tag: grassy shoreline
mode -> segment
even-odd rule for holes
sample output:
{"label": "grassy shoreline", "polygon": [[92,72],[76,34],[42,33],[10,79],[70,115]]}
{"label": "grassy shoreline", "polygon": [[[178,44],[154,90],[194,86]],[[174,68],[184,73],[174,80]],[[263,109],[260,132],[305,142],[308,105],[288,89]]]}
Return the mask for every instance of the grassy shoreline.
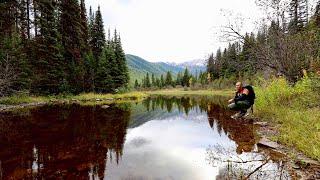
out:
{"label": "grassy shoreline", "polygon": [[279,135],[270,138],[273,140],[302,152],[306,155],[320,162],[320,111],[319,94],[314,91],[312,81],[307,77],[299,81],[295,86],[291,86],[285,79],[275,79],[269,82],[263,87],[256,87],[256,93],[257,97],[255,105],[255,116],[261,119],[269,122],[275,126],[279,132]]}
{"label": "grassy shoreline", "polygon": [[123,100],[139,100],[144,98],[148,96],[147,94],[140,92],[128,92],[130,93],[118,94],[103,94],[89,93],[85,93],[77,95],[55,96],[35,96],[21,95],[17,95],[6,97],[0,98],[0,104],[5,105],[16,105],[34,103],[46,103],[64,101],[69,101],[73,102],[77,101],[82,102],[96,102],[107,101],[111,102]]}
{"label": "grassy shoreline", "polygon": [[92,101],[90,102],[103,101],[109,101],[132,100],[140,100],[149,96],[154,95],[171,95],[175,96],[196,95],[203,95],[207,96],[214,95],[229,96],[233,92],[230,90],[190,90],[186,91],[182,89],[162,89],[164,90],[150,91],[135,91],[122,94],[105,94],[89,93],[85,93],[77,95],[55,96],[39,96],[17,95],[0,98],[0,104],[5,105],[15,105],[33,103],[40,103],[38,102],[47,103],[57,101],[76,101],[85,102]]}
{"label": "grassy shoreline", "polygon": [[180,89],[174,88],[176,89],[170,89],[151,91],[141,91],[149,95],[162,95],[175,96],[179,97],[180,96],[191,95],[195,95],[212,96],[232,96],[234,93],[235,92],[229,89],[223,90],[185,90],[181,88]]}

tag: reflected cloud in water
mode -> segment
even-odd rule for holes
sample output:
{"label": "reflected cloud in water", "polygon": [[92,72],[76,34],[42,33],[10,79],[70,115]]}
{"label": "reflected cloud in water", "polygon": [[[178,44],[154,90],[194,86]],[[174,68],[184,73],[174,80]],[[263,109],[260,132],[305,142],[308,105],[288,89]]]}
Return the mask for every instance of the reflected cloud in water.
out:
{"label": "reflected cloud in water", "polygon": [[38,179],[47,178],[55,179],[60,178],[69,179],[212,179],[220,175],[225,164],[214,167],[207,160],[207,151],[208,147],[220,144],[234,154],[249,157],[251,152],[255,150],[256,139],[255,130],[252,124],[234,121],[230,118],[231,112],[227,111],[224,104],[227,99],[220,97],[207,97],[203,96],[178,98],[157,96],[147,99],[140,103],[134,104],[127,104],[111,105],[108,109],[104,109],[99,106],[81,106],[76,104],[62,105],[49,105],[16,113],[10,112],[0,114],[0,146],[5,148],[0,148],[0,174],[4,179],[13,178],[17,179],[26,178]]}

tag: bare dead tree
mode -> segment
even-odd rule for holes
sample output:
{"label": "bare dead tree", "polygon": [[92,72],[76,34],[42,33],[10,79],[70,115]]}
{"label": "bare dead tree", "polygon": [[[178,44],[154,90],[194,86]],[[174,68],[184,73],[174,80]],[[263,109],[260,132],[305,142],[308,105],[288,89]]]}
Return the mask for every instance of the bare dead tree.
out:
{"label": "bare dead tree", "polygon": [[232,42],[239,41],[242,43],[244,43],[244,39],[245,37],[246,36],[242,35],[241,31],[243,27],[244,22],[244,18],[240,15],[242,14],[234,14],[231,12],[226,10],[222,12],[227,21],[226,25],[225,25],[220,28],[221,32],[220,40],[226,42]]}
{"label": "bare dead tree", "polygon": [[281,25],[282,30],[286,30],[287,23],[286,19],[287,19],[289,15],[287,12],[287,10],[289,6],[290,0],[255,0],[256,5],[263,11],[266,16],[264,21],[272,22],[272,21],[276,22],[280,27]]}
{"label": "bare dead tree", "polygon": [[[241,43],[245,43],[250,46],[257,60],[254,64],[256,68],[261,69],[265,69],[266,67],[273,70],[278,74],[282,74],[291,82],[296,82],[299,78],[303,76],[302,69],[309,69],[310,65],[310,61],[316,56],[314,50],[317,45],[316,38],[314,38],[314,34],[308,34],[309,32],[298,33],[291,35],[287,34],[285,30],[280,26],[280,18],[282,18],[283,10],[274,14],[281,17],[274,18],[279,22],[272,21],[271,25],[267,25],[263,26],[262,32],[265,33],[265,39],[261,42],[249,42],[241,32],[241,26],[237,25],[243,23],[231,23],[231,21],[228,21],[227,25],[222,27],[222,37],[227,41],[237,41]],[[278,0],[274,6],[277,7],[275,11],[279,11],[279,0]],[[282,22],[286,21],[283,18],[281,21]]]}
{"label": "bare dead tree", "polygon": [[10,58],[8,54],[6,54],[6,56],[0,62],[0,97],[3,96],[8,95],[9,91],[10,93],[10,88],[14,81],[17,77],[17,74],[15,73],[13,65],[10,62]]}

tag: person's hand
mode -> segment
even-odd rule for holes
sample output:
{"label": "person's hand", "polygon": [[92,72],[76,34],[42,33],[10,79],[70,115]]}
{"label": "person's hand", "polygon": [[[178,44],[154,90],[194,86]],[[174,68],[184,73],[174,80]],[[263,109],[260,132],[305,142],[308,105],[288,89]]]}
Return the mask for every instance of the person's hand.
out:
{"label": "person's hand", "polygon": [[235,99],[230,99],[228,102],[228,103],[232,103],[234,100]]}

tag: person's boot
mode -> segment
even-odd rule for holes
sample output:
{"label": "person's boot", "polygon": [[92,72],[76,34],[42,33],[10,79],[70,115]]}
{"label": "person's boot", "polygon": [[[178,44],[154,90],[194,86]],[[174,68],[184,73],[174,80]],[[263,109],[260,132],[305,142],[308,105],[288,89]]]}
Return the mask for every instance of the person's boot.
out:
{"label": "person's boot", "polygon": [[241,110],[239,114],[238,118],[244,117],[246,115],[247,111],[248,110]]}
{"label": "person's boot", "polygon": [[241,113],[241,111],[231,116],[231,118],[236,119],[237,119],[243,116]]}

